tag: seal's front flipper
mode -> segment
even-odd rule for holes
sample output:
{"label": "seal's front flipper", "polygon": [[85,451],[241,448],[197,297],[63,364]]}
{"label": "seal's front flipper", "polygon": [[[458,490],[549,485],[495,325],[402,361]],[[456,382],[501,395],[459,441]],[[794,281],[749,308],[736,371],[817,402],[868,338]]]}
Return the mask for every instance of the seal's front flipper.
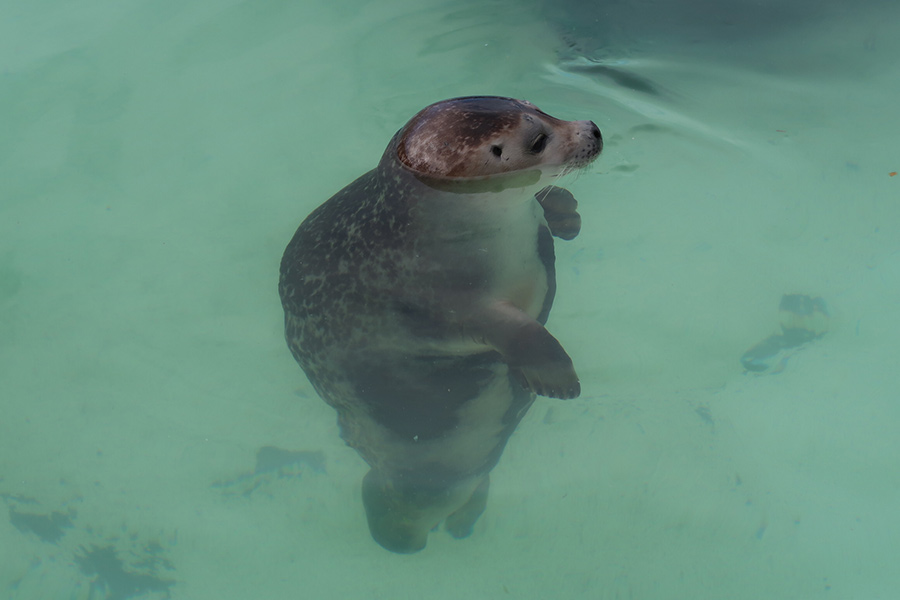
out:
{"label": "seal's front flipper", "polygon": [[581,218],[577,210],[577,202],[573,195],[566,189],[554,186],[547,186],[535,194],[535,198],[540,204],[544,210],[544,215],[553,236],[566,240],[571,240],[579,234],[581,226]]}
{"label": "seal's front flipper", "polygon": [[580,393],[580,384],[571,359],[559,342],[538,322],[509,302],[499,301],[484,307],[468,326],[474,339],[481,340],[500,352],[514,374],[525,388],[543,396],[564,399],[576,398]]}
{"label": "seal's front flipper", "polygon": [[579,381],[569,358],[569,363],[565,364],[561,361],[547,362],[534,365],[523,365],[517,366],[511,362],[510,367],[514,376],[518,379],[522,386],[538,395],[554,398],[565,399],[572,399],[579,396],[581,390]]}
{"label": "seal's front flipper", "polygon": [[489,475],[485,475],[483,480],[479,484],[468,501],[463,506],[447,517],[446,522],[446,529],[453,537],[459,539],[467,537],[471,535],[475,523],[484,511],[486,507],[490,481]]}

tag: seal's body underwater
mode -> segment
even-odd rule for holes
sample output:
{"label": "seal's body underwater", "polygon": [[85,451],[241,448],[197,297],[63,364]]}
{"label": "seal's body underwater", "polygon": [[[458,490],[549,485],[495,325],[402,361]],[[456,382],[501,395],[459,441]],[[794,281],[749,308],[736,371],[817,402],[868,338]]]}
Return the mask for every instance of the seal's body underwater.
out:
{"label": "seal's body underwater", "polygon": [[569,399],[581,393],[577,375],[564,348],[544,327],[556,291],[552,234],[570,240],[581,229],[575,199],[564,189],[546,186],[559,173],[590,164],[602,151],[601,131],[590,121],[561,122],[526,102],[496,97],[466,97],[439,102],[422,110],[395,135],[378,165],[320,206],[301,224],[282,257],[279,289],[285,313],[286,342],[319,394],[337,410],[342,436],[372,467],[363,482],[363,497],[372,536],[384,547],[395,552],[414,552],[424,548],[429,531],[442,521],[454,537],[467,536],[485,507],[491,469],[495,466],[508,439],[537,395]]}

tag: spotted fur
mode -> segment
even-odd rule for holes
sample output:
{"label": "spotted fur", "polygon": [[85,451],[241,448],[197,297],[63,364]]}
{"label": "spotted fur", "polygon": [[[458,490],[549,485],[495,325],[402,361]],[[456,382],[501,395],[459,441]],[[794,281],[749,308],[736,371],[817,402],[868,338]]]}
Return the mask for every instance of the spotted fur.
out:
{"label": "spotted fur", "polygon": [[508,439],[537,394],[563,398],[576,396],[581,391],[570,357],[544,327],[556,291],[552,234],[571,240],[580,226],[574,199],[563,189],[544,187],[557,173],[591,163],[603,147],[599,130],[591,121],[565,122],[553,118],[527,103],[506,98],[474,97],[444,101],[424,109],[393,137],[379,164],[319,207],[302,223],[283,255],[279,289],[285,313],[286,342],[318,393],[337,410],[342,436],[372,467],[363,484],[363,497],[372,536],[384,547],[401,553],[423,549],[429,531],[442,520],[456,538],[468,535],[486,503],[490,470],[495,466]]}

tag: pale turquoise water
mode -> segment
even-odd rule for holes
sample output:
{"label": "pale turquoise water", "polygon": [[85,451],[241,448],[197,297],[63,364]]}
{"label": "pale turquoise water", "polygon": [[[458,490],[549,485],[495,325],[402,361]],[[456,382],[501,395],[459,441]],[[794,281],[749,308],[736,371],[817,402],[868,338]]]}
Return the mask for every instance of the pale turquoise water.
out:
{"label": "pale turquoise water", "polygon": [[[900,329],[900,175],[900,71],[897,2],[829,6],[818,3],[597,4],[517,2],[118,2],[0,3],[0,559],[0,596],[12,599],[481,598],[763,599],[770,598],[893,599],[899,595],[900,384],[896,338]],[[585,393],[574,402],[539,400],[514,436],[494,474],[490,502],[472,537],[462,542],[437,532],[416,556],[389,555],[370,540],[357,490],[366,466],[338,437],[333,411],[317,398],[283,345],[276,279],[281,250],[307,212],[376,162],[392,133],[420,108],[443,97],[494,94],[526,98],[560,119],[594,119],[608,141],[602,158],[569,185],[581,202],[583,234],[557,248],[559,292],[549,326],[574,358]],[[745,350],[778,330],[778,301],[785,292],[822,296],[832,312],[830,332],[792,355],[781,374],[745,375],[739,360]],[[260,447],[291,450],[280,469],[254,472]],[[584,56],[602,60],[607,71],[578,69]]]}

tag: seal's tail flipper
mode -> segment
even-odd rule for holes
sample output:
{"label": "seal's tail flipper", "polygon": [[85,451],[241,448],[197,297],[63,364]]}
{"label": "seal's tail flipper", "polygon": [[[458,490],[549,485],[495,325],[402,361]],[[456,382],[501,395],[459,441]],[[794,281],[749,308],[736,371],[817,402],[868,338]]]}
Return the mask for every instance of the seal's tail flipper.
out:
{"label": "seal's tail flipper", "polygon": [[459,539],[467,537],[471,535],[475,523],[484,511],[486,507],[488,494],[490,483],[489,475],[485,475],[485,477],[475,490],[469,500],[463,506],[447,517],[446,522],[446,529],[453,537]]}
{"label": "seal's tail flipper", "polygon": [[371,469],[363,479],[362,494],[370,532],[375,541],[386,549],[396,553],[409,554],[422,550],[426,546],[428,533],[436,523],[424,524],[419,513],[402,491],[395,490],[393,485]]}

